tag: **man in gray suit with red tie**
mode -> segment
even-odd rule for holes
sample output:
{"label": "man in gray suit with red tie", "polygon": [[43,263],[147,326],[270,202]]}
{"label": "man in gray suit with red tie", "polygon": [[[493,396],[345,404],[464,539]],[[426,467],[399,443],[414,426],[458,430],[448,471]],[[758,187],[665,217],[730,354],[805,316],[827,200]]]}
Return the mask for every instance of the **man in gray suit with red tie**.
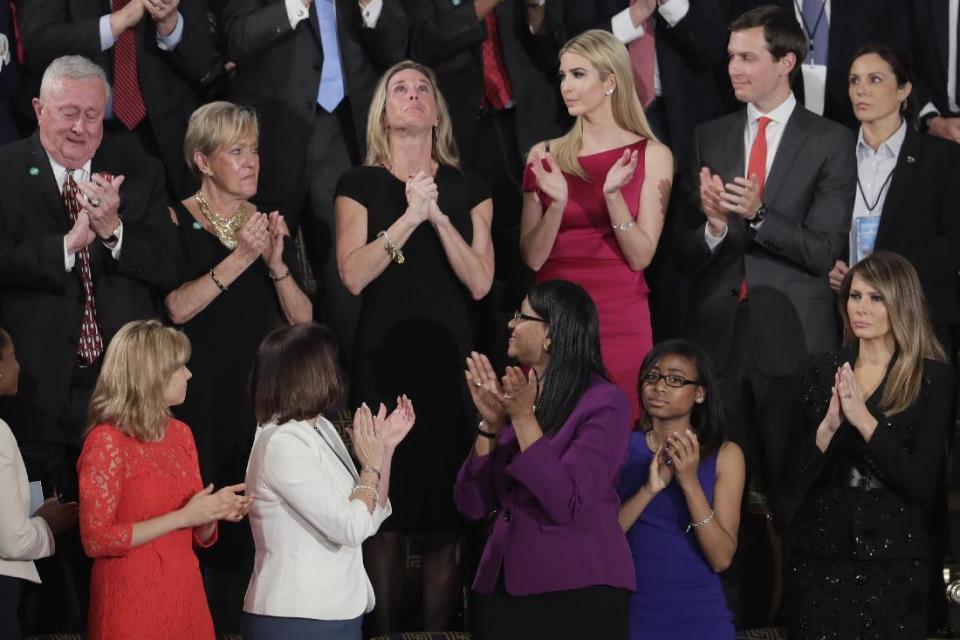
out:
{"label": "man in gray suit with red tie", "polygon": [[784,418],[791,401],[791,378],[807,354],[836,346],[837,335],[833,295],[827,277],[835,259],[844,254],[854,199],[856,171],[852,134],[841,126],[809,112],[795,99],[789,85],[805,55],[807,40],[792,14],[784,9],[767,6],[744,13],[730,27],[728,70],[736,97],[747,108],[698,127],[689,165],[683,178],[684,199],[675,242],[677,264],[692,276],[694,291],[691,336],[707,349],[719,371],[731,438],[746,449],[753,479],[762,479],[768,496],[776,507],[779,466],[786,442]]}

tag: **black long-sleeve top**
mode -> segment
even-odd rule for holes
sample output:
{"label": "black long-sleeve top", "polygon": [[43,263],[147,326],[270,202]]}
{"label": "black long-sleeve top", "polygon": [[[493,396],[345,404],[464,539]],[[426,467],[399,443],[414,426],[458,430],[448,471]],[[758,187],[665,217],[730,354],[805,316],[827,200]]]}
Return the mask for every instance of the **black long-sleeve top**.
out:
{"label": "black long-sleeve top", "polygon": [[[795,551],[833,560],[854,559],[923,558],[929,553],[927,520],[933,510],[945,458],[948,428],[953,411],[954,392],[953,371],[947,364],[931,360],[923,360],[923,381],[918,399],[904,411],[886,417],[878,407],[887,381],[886,376],[865,404],[879,424],[868,443],[850,423],[843,421],[824,453],[815,444],[816,431],[828,408],[836,369],[846,361],[855,362],[856,348],[811,356],[800,378],[792,414],[791,441],[783,466],[784,498],[788,515],[787,544]],[[847,486],[852,468],[862,476],[875,478],[882,487],[869,489]]]}

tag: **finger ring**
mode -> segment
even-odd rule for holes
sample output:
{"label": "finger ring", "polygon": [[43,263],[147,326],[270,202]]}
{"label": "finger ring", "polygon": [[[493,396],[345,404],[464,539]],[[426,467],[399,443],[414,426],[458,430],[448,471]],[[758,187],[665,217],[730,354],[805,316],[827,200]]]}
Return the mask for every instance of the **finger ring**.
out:
{"label": "finger ring", "polygon": [[476,381],[474,382],[475,386],[480,387],[482,386],[482,383],[480,381]]}
{"label": "finger ring", "polygon": [[99,207],[101,203],[101,200],[97,198],[93,198],[89,200],[90,205],[95,208]]}
{"label": "finger ring", "polygon": [[843,395],[844,398],[849,399],[853,397],[853,394],[850,392],[848,392]]}
{"label": "finger ring", "polygon": [[513,399],[513,395],[509,393],[504,393],[504,398],[509,400]]}

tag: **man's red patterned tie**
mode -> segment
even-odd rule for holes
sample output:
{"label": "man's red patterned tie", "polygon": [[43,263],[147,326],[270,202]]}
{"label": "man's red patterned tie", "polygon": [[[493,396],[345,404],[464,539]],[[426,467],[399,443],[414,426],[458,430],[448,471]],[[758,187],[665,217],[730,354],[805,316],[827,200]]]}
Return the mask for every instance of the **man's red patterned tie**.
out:
{"label": "man's red patterned tie", "polygon": [[[85,247],[76,253],[76,263],[79,268],[84,296],[84,302],[80,338],[77,351],[78,359],[85,364],[93,364],[99,359],[103,351],[103,343],[101,334],[97,323],[89,247]],[[80,193],[72,171],[68,171],[62,194],[65,206],[70,219],[71,225],[75,223],[81,209],[77,199]]]}

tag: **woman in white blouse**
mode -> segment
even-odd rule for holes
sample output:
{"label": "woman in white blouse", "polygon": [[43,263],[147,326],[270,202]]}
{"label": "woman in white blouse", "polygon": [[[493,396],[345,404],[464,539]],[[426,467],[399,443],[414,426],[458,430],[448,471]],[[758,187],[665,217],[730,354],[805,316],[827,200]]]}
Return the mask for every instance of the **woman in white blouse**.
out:
{"label": "woman in white blouse", "polygon": [[374,609],[374,592],[363,565],[361,545],[392,512],[388,497],[393,451],[414,424],[413,404],[406,397],[398,398],[397,409],[388,416],[382,405],[375,416],[365,404],[356,410],[351,435],[354,453],[362,468],[358,471],[333,425],[320,415],[339,401],[342,392],[332,332],[317,324],[285,326],[269,334],[258,350],[251,378],[251,392],[259,426],[246,473],[247,490],[255,497],[249,516],[256,547],[254,570],[245,596],[242,629],[243,639],[304,638],[331,640],[360,640],[363,614]]}
{"label": "woman in white blouse", "polygon": [[[0,418],[0,633],[12,640],[22,638],[18,615],[21,585],[23,581],[41,582],[33,561],[53,554],[55,547],[54,536],[76,524],[78,511],[76,502],[61,504],[57,498],[50,498],[37,511],[34,517],[30,517],[30,491],[25,467],[14,436],[8,425]],[[17,394],[19,367],[10,335],[0,326],[0,396],[11,396]]]}

